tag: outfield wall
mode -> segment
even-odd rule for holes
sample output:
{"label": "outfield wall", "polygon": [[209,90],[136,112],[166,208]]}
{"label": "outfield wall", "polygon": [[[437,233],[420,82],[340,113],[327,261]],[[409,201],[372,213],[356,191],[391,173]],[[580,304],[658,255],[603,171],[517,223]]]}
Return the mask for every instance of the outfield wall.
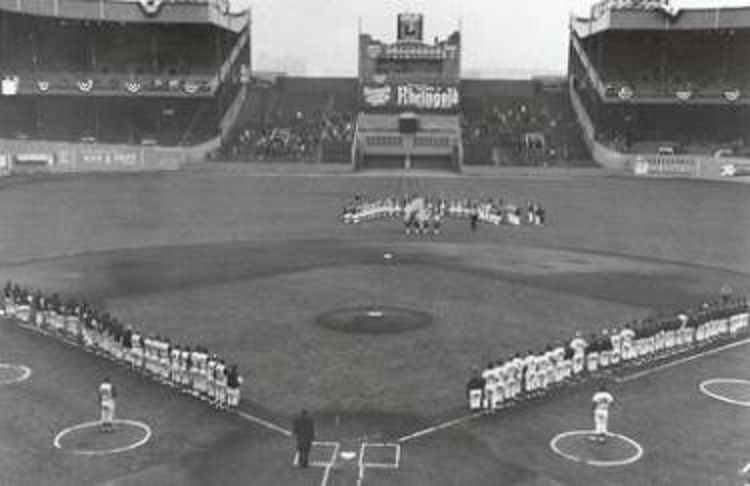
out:
{"label": "outfield wall", "polygon": [[0,140],[0,173],[24,174],[41,173],[114,172],[169,171],[178,169],[185,163],[204,160],[206,154],[218,146],[218,138],[199,146],[181,148],[137,145],[95,144],[14,140]]}

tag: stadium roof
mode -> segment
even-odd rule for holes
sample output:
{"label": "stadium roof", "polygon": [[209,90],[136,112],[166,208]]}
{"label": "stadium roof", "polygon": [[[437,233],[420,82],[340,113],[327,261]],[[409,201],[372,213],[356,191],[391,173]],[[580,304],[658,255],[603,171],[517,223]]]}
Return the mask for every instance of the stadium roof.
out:
{"label": "stadium roof", "polygon": [[249,11],[232,9],[228,0],[0,0],[0,11],[7,11],[25,15],[109,22],[196,24],[207,23],[236,32],[241,31],[247,23]]}
{"label": "stadium roof", "polygon": [[586,37],[610,30],[627,31],[640,31],[647,30],[654,31],[740,29],[750,29],[750,4],[739,5],[735,2],[723,3],[717,3],[710,8],[680,8],[673,6],[663,6],[646,8],[612,7],[605,2],[601,2],[592,8],[588,17],[572,17],[571,26],[580,38]]}

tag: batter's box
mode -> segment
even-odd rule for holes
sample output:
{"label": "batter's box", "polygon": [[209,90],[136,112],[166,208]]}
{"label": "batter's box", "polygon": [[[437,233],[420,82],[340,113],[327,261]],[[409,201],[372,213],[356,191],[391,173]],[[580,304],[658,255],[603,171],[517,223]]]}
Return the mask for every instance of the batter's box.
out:
{"label": "batter's box", "polygon": [[360,466],[364,468],[398,469],[400,464],[401,448],[400,444],[394,443],[365,443],[361,445],[360,458]]}
{"label": "batter's box", "polygon": [[[309,465],[315,467],[321,467],[325,468],[330,466],[335,463],[338,453],[340,445],[338,442],[313,442],[309,457]],[[297,466],[299,462],[299,454],[295,453],[293,465]]]}

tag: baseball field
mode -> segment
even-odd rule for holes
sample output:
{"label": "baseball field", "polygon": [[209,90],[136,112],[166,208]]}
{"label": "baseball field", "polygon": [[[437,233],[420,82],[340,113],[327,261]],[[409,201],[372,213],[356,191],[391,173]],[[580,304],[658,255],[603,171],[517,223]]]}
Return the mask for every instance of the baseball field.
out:
{"label": "baseball field", "polygon": [[[727,285],[737,294],[750,294],[750,185],[732,183],[615,177],[590,171],[532,175],[505,173],[480,177],[433,174],[327,173],[302,170],[198,170],[152,175],[94,175],[0,180],[0,279],[93,302],[127,321],[181,343],[206,346],[239,366],[245,378],[240,414],[220,412],[115,364],[0,319],[0,485],[528,485],[736,485],[750,458],[750,358],[744,342],[610,382],[615,401],[609,428],[623,439],[601,447],[576,439],[576,432],[591,429],[590,399],[597,383],[583,384],[541,401],[490,416],[469,416],[465,401],[465,386],[473,367],[570,337],[577,331],[591,332],[655,313],[693,305]],[[377,196],[407,191],[451,197],[497,197],[522,203],[530,199],[544,204],[549,222],[545,227],[480,226],[474,233],[466,221],[448,220],[440,235],[406,236],[398,220],[345,225],[338,220],[343,204],[356,192]],[[119,387],[117,417],[139,424],[106,436],[75,427],[98,419],[97,386],[107,376]],[[315,418],[318,444],[313,448],[313,468],[295,469],[291,420],[305,407]],[[323,325],[326,317],[354,309],[376,313],[398,308],[422,318],[418,326],[397,319],[340,328]],[[4,378],[4,369],[29,371]],[[76,432],[75,444],[58,438]]]}

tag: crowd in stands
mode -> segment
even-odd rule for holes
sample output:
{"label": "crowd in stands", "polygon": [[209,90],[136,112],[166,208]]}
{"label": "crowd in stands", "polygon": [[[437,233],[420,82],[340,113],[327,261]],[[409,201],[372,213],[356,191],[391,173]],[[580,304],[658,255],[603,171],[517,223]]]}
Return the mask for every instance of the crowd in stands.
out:
{"label": "crowd in stands", "polygon": [[225,145],[225,155],[233,159],[263,161],[286,160],[313,160],[318,156],[320,145],[324,141],[352,142],[356,126],[354,113],[344,112],[334,112],[328,113],[314,110],[309,112],[298,111],[290,115],[276,117],[273,122],[251,127],[241,128],[234,139]]}
{"label": "crowd in stands", "polygon": [[306,160],[314,158],[321,135],[315,131],[306,128],[270,127],[261,128],[248,128],[241,130],[234,141],[225,147],[228,156],[233,159],[244,159],[261,161],[274,160]]}
{"label": "crowd in stands", "polygon": [[570,134],[568,130],[570,123],[562,107],[555,104],[533,99],[489,99],[466,102],[462,117],[462,133],[465,144],[488,142],[504,148],[504,154],[510,158],[508,164],[541,165],[561,158],[566,159],[571,155]]}
{"label": "crowd in stands", "polygon": [[529,201],[523,207],[499,198],[488,198],[476,199],[472,198],[452,199],[424,196],[416,194],[400,197],[393,195],[376,198],[358,194],[343,208],[341,219],[345,224],[357,224],[368,221],[392,218],[403,218],[406,234],[439,234],[444,218],[469,219],[474,230],[479,222],[495,225],[507,224],[513,226],[528,225],[543,226],[546,222],[546,212],[540,203]]}
{"label": "crowd in stands", "polygon": [[747,298],[724,294],[721,298],[703,303],[695,307],[631,322],[619,328],[611,328],[586,336],[578,333],[568,341],[554,343],[543,349],[514,355],[488,363],[483,369],[476,368],[467,386],[467,397],[469,408],[475,411],[496,411],[535,398],[548,395],[566,386],[613,373],[624,368],[644,367],[674,356],[697,352],[714,345],[746,336],[750,329]]}
{"label": "crowd in stands", "polygon": [[236,365],[227,365],[223,359],[203,346],[191,346],[179,344],[166,337],[147,333],[138,326],[124,323],[116,317],[83,301],[65,300],[57,294],[47,295],[38,290],[30,291],[9,281],[4,288],[0,316],[16,319],[20,324],[46,335],[51,336],[128,367],[145,376],[207,402],[217,409],[233,409],[239,405],[243,379]]}

